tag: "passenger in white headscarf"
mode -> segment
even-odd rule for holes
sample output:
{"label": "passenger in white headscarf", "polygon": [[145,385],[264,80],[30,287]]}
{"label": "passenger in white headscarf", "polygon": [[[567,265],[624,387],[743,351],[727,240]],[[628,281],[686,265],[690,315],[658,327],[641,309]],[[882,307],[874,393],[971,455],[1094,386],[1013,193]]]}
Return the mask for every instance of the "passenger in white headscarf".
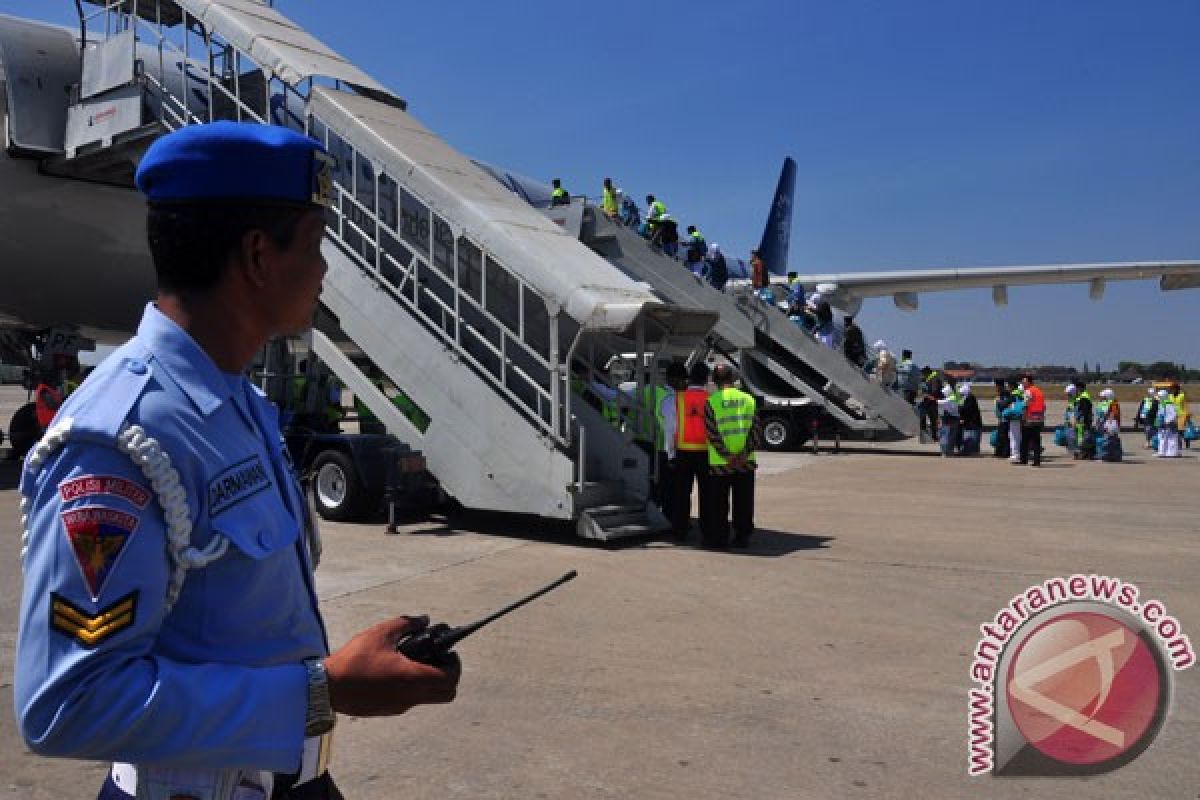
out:
{"label": "passenger in white headscarf", "polygon": [[876,353],[874,371],[874,379],[886,388],[895,389],[897,380],[897,367],[895,357],[891,354],[883,340],[879,340],[872,346]]}
{"label": "passenger in white headscarf", "polygon": [[1174,404],[1169,401],[1169,393],[1165,390],[1160,390],[1157,395],[1159,406],[1157,420],[1159,443],[1157,456],[1171,458],[1181,456],[1180,447],[1180,438],[1177,423],[1178,412]]}

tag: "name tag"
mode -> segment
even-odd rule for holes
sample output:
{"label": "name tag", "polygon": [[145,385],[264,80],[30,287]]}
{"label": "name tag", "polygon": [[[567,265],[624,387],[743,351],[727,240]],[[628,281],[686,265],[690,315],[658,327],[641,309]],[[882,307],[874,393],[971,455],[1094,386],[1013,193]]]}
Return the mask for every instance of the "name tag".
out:
{"label": "name tag", "polygon": [[207,487],[209,517],[213,517],[273,485],[269,471],[260,456],[256,455],[228,467],[211,480]]}

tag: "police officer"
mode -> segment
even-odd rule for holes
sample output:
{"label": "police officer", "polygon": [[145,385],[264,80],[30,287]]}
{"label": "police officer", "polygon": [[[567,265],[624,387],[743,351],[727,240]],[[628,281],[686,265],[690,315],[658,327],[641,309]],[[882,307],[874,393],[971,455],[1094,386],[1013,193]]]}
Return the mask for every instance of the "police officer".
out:
{"label": "police officer", "polygon": [[330,654],[312,580],[320,549],[302,491],[282,447],[276,411],[242,374],[269,338],[309,328],[326,268],[320,249],[329,194],[329,160],[319,143],[283,128],[223,122],[184,128],[155,141],[140,163],[135,181],[148,198],[148,237],[158,279],[157,301],[147,305],[136,336],[112,354],[64,404],[49,431],[30,453],[21,477],[25,527],[24,578],[14,691],[21,735],[32,750],[43,755],[115,762],[99,797],[240,799],[341,797],[326,770],[335,712],[364,716],[399,714],[418,704],[451,701],[461,672],[456,660],[434,668],[395,653],[396,642],[428,621],[404,616],[370,627]]}
{"label": "police officer", "polygon": [[707,483],[709,499],[701,508],[709,512],[701,520],[703,544],[712,547],[726,547],[729,543],[730,497],[732,493],[733,547],[746,548],[754,529],[754,475],[757,468],[755,450],[760,434],[754,397],[734,387],[735,374],[731,365],[717,365],[713,373],[716,390],[708,399],[705,411],[705,419],[709,472]]}

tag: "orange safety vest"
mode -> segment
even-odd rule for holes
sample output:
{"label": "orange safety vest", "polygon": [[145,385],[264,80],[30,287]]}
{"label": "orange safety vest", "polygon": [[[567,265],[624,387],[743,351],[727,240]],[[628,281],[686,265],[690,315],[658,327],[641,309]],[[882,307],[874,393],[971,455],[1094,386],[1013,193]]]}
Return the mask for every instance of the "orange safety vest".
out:
{"label": "orange safety vest", "polygon": [[1044,422],[1046,405],[1043,392],[1036,386],[1030,386],[1026,391],[1026,407],[1025,412],[1026,420],[1031,423]]}
{"label": "orange safety vest", "polygon": [[[42,383],[37,386],[35,392],[35,411],[39,426],[44,429],[50,425],[57,411],[63,400],[62,392],[49,385]],[[53,407],[48,403],[44,395],[48,394],[54,401]]]}
{"label": "orange safety vest", "polygon": [[705,426],[705,409],[709,393],[705,389],[688,389],[683,392],[676,392],[677,408],[676,450],[681,451],[703,452],[707,450],[707,442]]}

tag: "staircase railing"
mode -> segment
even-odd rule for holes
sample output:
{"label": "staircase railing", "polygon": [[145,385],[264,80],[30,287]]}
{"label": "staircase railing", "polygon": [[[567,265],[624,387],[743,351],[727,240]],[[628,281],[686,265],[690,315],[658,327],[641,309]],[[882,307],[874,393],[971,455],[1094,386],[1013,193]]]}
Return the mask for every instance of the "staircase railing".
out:
{"label": "staircase railing", "polygon": [[560,447],[570,448],[574,436],[567,366],[563,356],[579,335],[578,323],[564,315],[550,313],[546,299],[466,234],[454,235],[453,223],[387,172],[387,164],[375,164],[358,154],[349,139],[307,112],[309,96],[323,81],[310,77],[293,86],[278,78],[179,6],[159,0],[110,0],[88,15],[78,6],[85,41],[90,28],[108,35],[133,31],[136,43],[131,71],[144,82],[149,109],[169,129],[227,119],[282,125],[309,134],[322,141],[339,162],[334,178],[335,202],[327,216],[326,234],[348,258],[458,359],[465,363],[514,409]]}

